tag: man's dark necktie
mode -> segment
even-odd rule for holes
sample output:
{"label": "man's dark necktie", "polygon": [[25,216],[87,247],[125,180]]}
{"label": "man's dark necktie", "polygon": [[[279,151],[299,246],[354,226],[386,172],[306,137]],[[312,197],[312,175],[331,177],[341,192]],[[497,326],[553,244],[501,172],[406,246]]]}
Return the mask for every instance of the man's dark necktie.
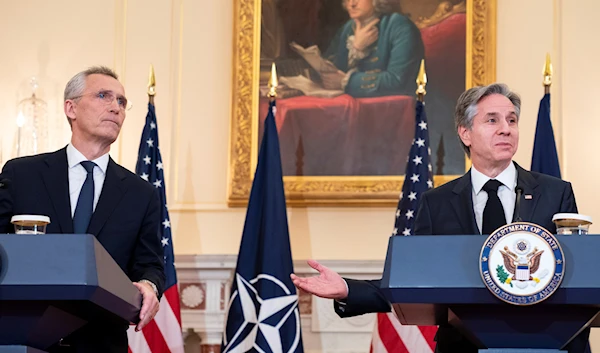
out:
{"label": "man's dark necktie", "polygon": [[488,198],[483,214],[482,230],[482,234],[489,235],[498,228],[506,224],[506,219],[503,207],[497,193],[499,186],[504,185],[495,179],[491,179],[483,186],[483,190],[487,192]]}
{"label": "man's dark necktie", "polygon": [[94,191],[94,185],[93,170],[96,165],[94,162],[88,161],[82,161],[81,164],[87,171],[87,175],[79,195],[73,219],[74,230],[75,234],[86,234],[93,213]]}

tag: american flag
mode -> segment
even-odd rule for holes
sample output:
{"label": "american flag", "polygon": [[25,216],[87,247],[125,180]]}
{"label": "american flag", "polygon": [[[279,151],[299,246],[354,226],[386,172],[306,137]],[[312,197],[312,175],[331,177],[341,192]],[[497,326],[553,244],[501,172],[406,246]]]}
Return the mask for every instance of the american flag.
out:
{"label": "american flag", "polygon": [[174,254],[172,240],[170,219],[167,208],[163,163],[159,148],[156,113],[154,105],[149,103],[147,116],[140,143],[136,171],[141,178],[153,184],[159,191],[159,198],[161,205],[161,224],[159,228],[160,236],[164,252],[165,274],[166,274],[165,291],[160,302],[160,308],[154,319],[140,332],[135,332],[135,326],[131,326],[128,331],[129,347],[129,353],[159,353],[184,352],[183,343],[179,297],[176,273],[174,265]]}
{"label": "american flag", "polygon": [[[433,187],[433,178],[432,167],[430,163],[430,154],[428,129],[426,116],[423,102],[416,101],[416,119],[415,134],[408,158],[405,177],[397,209],[393,235],[409,236],[413,234],[414,225],[419,198],[421,194]],[[401,325],[393,313],[378,313],[371,344],[371,353],[432,353],[435,348],[434,336],[437,330],[437,326],[421,326]]]}

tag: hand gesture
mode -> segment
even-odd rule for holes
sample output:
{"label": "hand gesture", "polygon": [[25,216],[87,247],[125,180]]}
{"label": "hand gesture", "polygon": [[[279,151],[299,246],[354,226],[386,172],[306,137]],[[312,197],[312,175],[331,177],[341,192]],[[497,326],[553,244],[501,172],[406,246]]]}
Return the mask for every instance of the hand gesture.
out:
{"label": "hand gesture", "polygon": [[322,265],[314,260],[308,260],[307,263],[311,267],[319,272],[319,276],[301,278],[292,273],[290,276],[295,286],[307,292],[320,297],[330,299],[345,299],[348,295],[347,287],[345,282],[339,274]]}
{"label": "hand gesture", "polygon": [[146,283],[134,282],[133,283],[142,294],[142,307],[140,311],[140,321],[134,330],[138,331],[142,330],[154,317],[157,313],[159,309],[159,302],[157,297],[154,291],[150,285]]}
{"label": "hand gesture", "polygon": [[320,73],[323,85],[324,88],[334,90],[342,90],[342,82],[346,74],[338,69],[337,71],[333,72],[322,72]]}
{"label": "hand gesture", "polygon": [[353,44],[354,48],[360,51],[363,51],[378,40],[378,29],[375,25],[381,20],[375,19],[366,25],[362,25],[358,20],[355,20],[356,27],[354,32],[355,38]]}

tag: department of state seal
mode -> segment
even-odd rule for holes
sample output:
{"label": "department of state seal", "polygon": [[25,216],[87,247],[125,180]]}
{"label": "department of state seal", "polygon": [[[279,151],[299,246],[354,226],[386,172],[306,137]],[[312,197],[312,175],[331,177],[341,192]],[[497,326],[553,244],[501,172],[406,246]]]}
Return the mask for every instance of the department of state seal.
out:
{"label": "department of state seal", "polygon": [[556,237],[545,229],[535,224],[524,222],[519,222],[506,225],[498,229],[488,237],[483,246],[480,256],[480,272],[485,285],[495,296],[504,301],[516,305],[530,305],[538,303],[546,299],[556,291],[564,276],[564,255]]}

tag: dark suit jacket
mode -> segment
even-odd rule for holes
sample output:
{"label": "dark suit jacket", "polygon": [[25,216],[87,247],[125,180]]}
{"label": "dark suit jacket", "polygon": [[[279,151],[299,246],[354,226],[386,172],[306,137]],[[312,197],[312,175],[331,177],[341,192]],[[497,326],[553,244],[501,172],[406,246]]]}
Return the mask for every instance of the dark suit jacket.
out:
{"label": "dark suit jacket", "polygon": [[[88,233],[93,234],[132,281],[147,279],[156,284],[161,296],[163,291],[165,278],[163,263],[163,252],[158,233],[160,222],[160,210],[157,195],[153,186],[114,162],[111,158],[108,165],[102,191],[88,229]],[[66,148],[56,152],[15,159],[5,163],[0,179],[11,180],[4,189],[0,189],[0,233],[13,233],[14,229],[9,220],[14,214],[37,214],[49,216],[51,221],[47,228],[46,233],[73,233],[73,224],[69,193],[68,166]],[[127,352],[127,343],[126,330],[129,325],[126,321],[90,323],[64,340],[73,344],[72,351],[83,352]]]}
{"label": "dark suit jacket", "polygon": [[[477,226],[473,209],[471,176],[470,171],[461,177],[437,188],[425,192],[421,197],[415,223],[415,235],[451,235],[480,234]],[[517,185],[523,187],[520,215],[522,220],[540,225],[555,235],[556,229],[551,217],[556,213],[577,213],[577,208],[571,184],[550,176],[525,170],[515,163],[517,170]],[[390,312],[390,305],[379,289],[380,281],[359,281],[347,279],[349,294],[345,305],[334,302],[334,307],[339,316],[346,317],[375,312]],[[478,348],[470,342],[455,329],[449,325],[441,325],[438,331],[436,351],[446,353],[459,352],[476,353]],[[570,353],[583,353],[588,342],[589,328],[574,339],[568,347]],[[530,199],[525,199],[525,195],[533,195]],[[515,213],[513,221],[519,216]]]}

